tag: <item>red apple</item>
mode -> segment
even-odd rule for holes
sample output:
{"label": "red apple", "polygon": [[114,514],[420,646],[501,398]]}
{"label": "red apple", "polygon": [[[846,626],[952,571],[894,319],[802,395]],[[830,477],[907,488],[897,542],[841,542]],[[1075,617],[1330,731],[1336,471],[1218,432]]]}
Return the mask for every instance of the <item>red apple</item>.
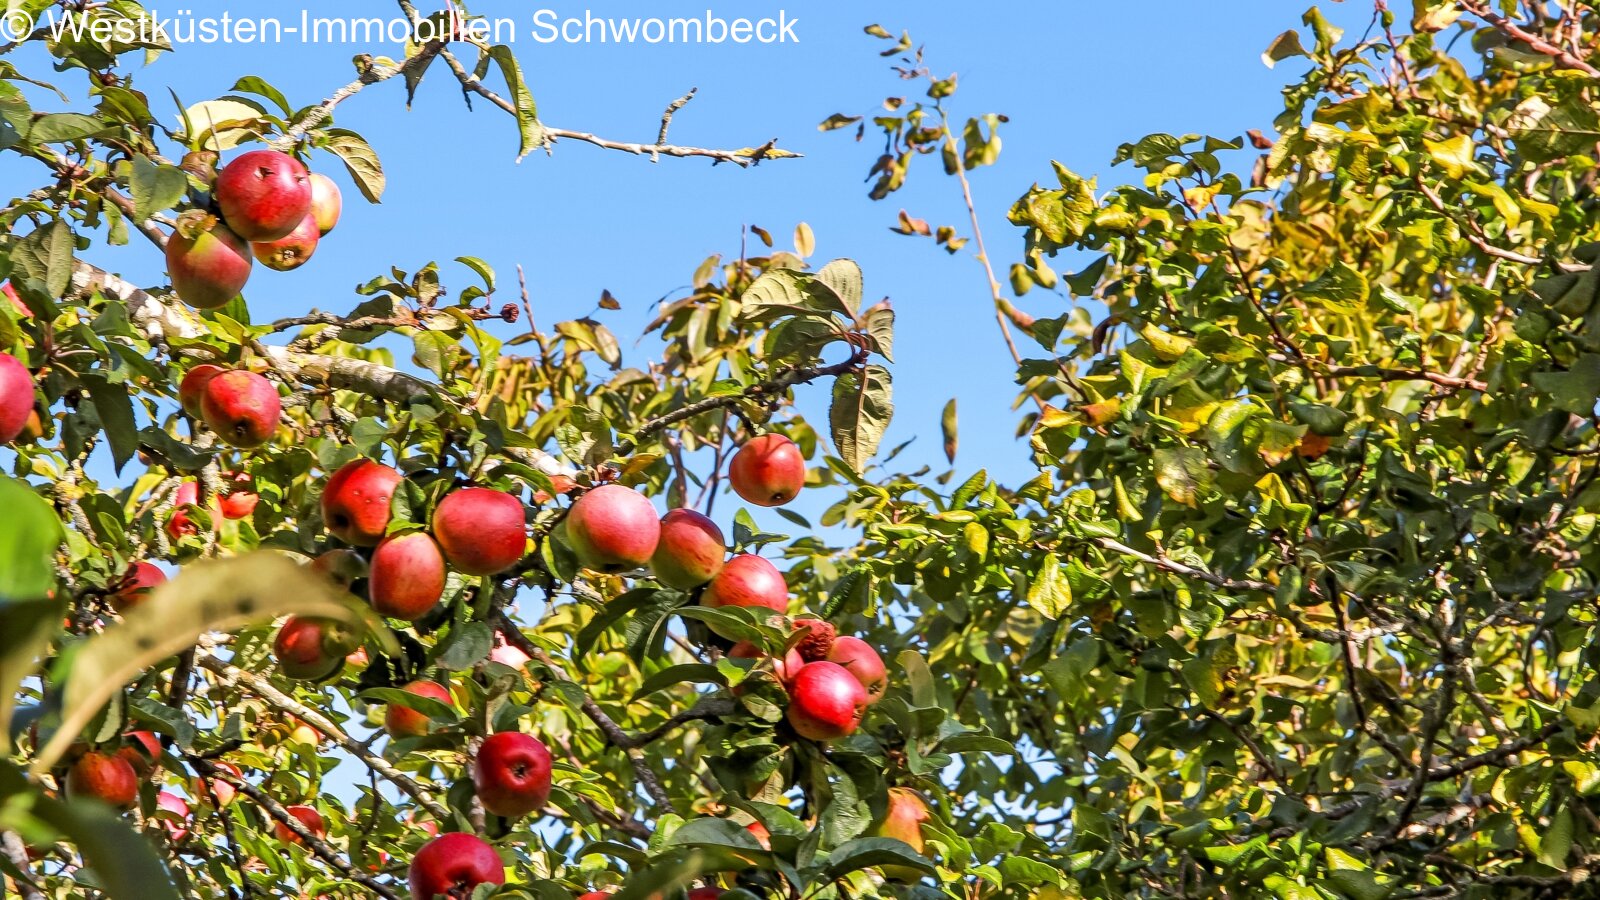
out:
{"label": "red apple", "polygon": [[[917,792],[908,788],[896,787],[888,789],[888,803],[884,817],[872,830],[874,836],[893,838],[908,844],[919,854],[925,853],[926,845],[921,826],[931,818],[931,813],[925,801]],[[895,880],[914,883],[922,879],[923,873],[911,867],[895,866],[882,866],[884,876]]]}
{"label": "red apple", "polygon": [[[782,658],[772,658],[772,668],[774,674],[780,682],[787,686],[793,676],[807,663],[794,648],[790,648]],[[750,641],[738,641],[727,651],[727,655],[732,658],[763,659],[769,657]]]}
{"label": "red apple", "polygon": [[198,483],[191,481],[186,481],[179,485],[173,497],[173,511],[165,526],[168,534],[174,541],[199,533],[199,526],[191,517],[187,508],[198,505]]}
{"label": "red apple", "polygon": [[248,473],[236,472],[226,472],[222,478],[219,504],[222,515],[229,520],[239,520],[251,516],[259,501],[259,495],[253,490],[254,480]]}
{"label": "red apple", "polygon": [[794,676],[790,684],[790,701],[786,715],[791,726],[803,737],[818,741],[834,740],[855,733],[868,702],[867,691],[850,672],[836,663],[822,661],[805,664]]}
{"label": "red apple", "polygon": [[162,746],[159,738],[152,732],[145,730],[127,732],[122,735],[123,745],[118,749],[117,754],[127,760],[141,778],[148,776],[153,770],[162,753]]}
{"label": "red apple", "polygon": [[167,267],[174,289],[182,301],[198,309],[208,310],[222,307],[239,295],[249,278],[253,264],[247,243],[220,221],[209,215],[190,216],[186,214],[168,240],[165,249]]}
{"label": "red apple", "polygon": [[788,589],[783,574],[767,559],[751,554],[741,554],[730,559],[706,589],[701,598],[702,605],[713,608],[727,606],[766,608],[778,613],[786,613],[788,608]]}
{"label": "red apple", "polygon": [[[384,726],[391,738],[419,737],[427,735],[430,717],[425,713],[396,704],[391,704],[387,707]],[[418,680],[405,685],[403,690],[416,696],[432,698],[449,705],[453,702],[449,689],[435,681],[427,680]]]}
{"label": "red apple", "polygon": [[113,609],[120,613],[127,613],[147,599],[153,589],[158,585],[166,581],[167,577],[163,571],[149,562],[138,561],[131,564],[119,581],[115,584],[107,599]]}
{"label": "red apple", "polygon": [[470,487],[449,493],[438,505],[434,513],[432,527],[433,533],[450,564],[463,573],[476,576],[494,575],[509,569],[521,560],[527,552],[527,532],[524,507],[521,500],[508,493],[482,488]]}
{"label": "red apple", "polygon": [[815,619],[795,619],[796,631],[804,635],[795,648],[803,659],[809,662],[826,659],[835,641],[837,634],[835,627],[831,623]]}
{"label": "red apple", "polygon": [[745,443],[735,455],[729,466],[728,479],[735,492],[746,501],[764,507],[782,506],[793,500],[804,486],[806,475],[805,460],[798,447],[788,438],[780,434],[768,433],[754,438]]}
{"label": "red apple", "polygon": [[35,390],[32,375],[22,363],[10,354],[0,353],[0,442],[8,443],[16,439],[23,431],[34,411]]}
{"label": "red apple", "polygon": [[584,567],[603,572],[617,572],[640,568],[649,563],[658,545],[661,525],[654,507],[646,497],[634,490],[618,484],[609,484],[587,491],[573,504],[566,519],[568,541]]}
{"label": "red apple", "polygon": [[418,620],[434,608],[442,596],[446,582],[445,561],[435,540],[426,533],[415,532],[386,537],[372,554],[368,593],[373,609],[385,616],[412,621]]}
{"label": "red apple", "polygon": [[227,371],[224,367],[211,364],[200,364],[187,371],[179,384],[179,400],[184,411],[194,418],[202,418],[201,400],[205,386],[212,378]]}
{"label": "red apple", "polygon": [[552,782],[550,753],[542,742],[529,735],[508,731],[491,734],[481,745],[473,764],[473,780],[478,797],[484,808],[492,814],[509,818],[519,818],[543,808],[550,794]]}
{"label": "red apple", "polygon": [[312,187],[307,170],[301,163],[286,154],[272,150],[256,150],[242,154],[223,168],[216,178],[214,196],[228,226],[241,237],[251,242],[274,241],[287,236],[312,210]]}
{"label": "red apple", "polygon": [[716,900],[726,892],[719,888],[706,886],[692,889],[687,892],[686,896],[686,900]]}
{"label": "red apple", "polygon": [[392,496],[402,477],[397,470],[362,457],[345,464],[328,479],[320,499],[325,526],[334,536],[349,544],[368,547],[376,546],[383,538],[390,519],[390,507]]}
{"label": "red apple", "polygon": [[32,317],[32,310],[26,305],[13,285],[8,281],[0,285],[0,291],[9,302],[18,316],[22,318]]}
{"label": "red apple", "polygon": [[91,797],[117,808],[131,808],[138,800],[138,777],[133,766],[120,755],[92,750],[79,758],[69,770],[66,780],[66,793],[73,798]]}
{"label": "red apple", "polygon": [[521,669],[532,659],[522,649],[509,643],[503,633],[497,630],[494,634],[494,644],[490,654],[491,660],[514,669]]}
{"label": "red apple", "polygon": [[243,370],[233,370],[215,376],[207,382],[201,398],[202,415],[207,425],[230,445],[241,448],[254,448],[266,443],[276,433],[282,410],[281,401],[277,388],[262,375]]}
{"label": "red apple", "polygon": [[161,825],[166,831],[170,840],[174,844],[182,843],[189,833],[187,826],[190,820],[190,809],[186,801],[177,794],[162,789],[157,796],[157,811],[170,814],[178,821],[167,818],[161,819]]}
{"label": "red apple", "polygon": [[692,509],[673,509],[660,519],[659,540],[650,561],[650,569],[663,584],[681,590],[688,590],[707,583],[722,570],[726,557],[725,539],[717,525],[709,518]]}
{"label": "red apple", "polygon": [[[203,778],[196,776],[191,783],[194,795],[202,805],[210,807],[214,796],[217,807],[227,808],[239,793],[233,784],[221,778]],[[212,763],[215,767],[224,771],[238,780],[243,780],[243,773],[239,768],[231,763],[219,760]]]}
{"label": "red apple", "polygon": [[343,623],[333,620],[310,617],[291,616],[281,627],[274,643],[274,652],[283,674],[290,679],[319,681],[332,676],[342,668],[345,657],[357,644],[356,638]]}
{"label": "red apple", "polygon": [[312,193],[312,214],[320,235],[325,236],[336,227],[342,212],[342,194],[336,183],[329,177],[320,173],[311,173],[310,178]]}
{"label": "red apple", "polygon": [[842,636],[834,641],[826,659],[844,667],[859,681],[867,693],[869,705],[874,704],[883,696],[887,686],[887,674],[885,665],[881,657],[873,647],[861,639],[851,636]]}
{"label": "red apple", "polygon": [[[319,839],[325,838],[327,831],[327,825],[322,815],[313,807],[306,805],[292,805],[284,809],[289,815],[300,823],[315,837]],[[276,821],[275,826],[275,835],[280,842],[287,844],[304,844],[302,838],[281,821]]]}
{"label": "red apple", "polygon": [[428,842],[418,851],[409,868],[409,885],[414,900],[431,900],[439,895],[454,898],[468,898],[477,886],[483,884],[501,885],[505,883],[504,864],[492,846],[475,835],[457,832],[444,834]]}
{"label": "red apple", "polygon": [[601,900],[613,896],[614,892],[604,891],[596,891],[592,892],[587,892],[577,896],[575,900]]}
{"label": "red apple", "polygon": [[315,748],[322,742],[323,738],[321,733],[303,721],[291,716],[286,722],[290,729],[285,739],[289,742]]}
{"label": "red apple", "polygon": [[308,262],[316,251],[320,235],[315,217],[309,212],[288,235],[274,241],[251,243],[251,251],[255,258],[267,267],[276,271],[293,271]]}
{"label": "red apple", "polygon": [[369,568],[367,561],[356,551],[348,549],[336,549],[323,552],[309,564],[310,568],[343,590],[348,591],[356,580],[368,578]]}

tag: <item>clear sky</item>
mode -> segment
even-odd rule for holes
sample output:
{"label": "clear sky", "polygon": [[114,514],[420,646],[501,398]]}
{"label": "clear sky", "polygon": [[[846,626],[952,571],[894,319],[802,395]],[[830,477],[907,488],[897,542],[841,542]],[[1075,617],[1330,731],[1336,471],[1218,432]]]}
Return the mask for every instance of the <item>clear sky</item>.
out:
{"label": "clear sky", "polygon": [[[868,22],[913,33],[935,71],[960,73],[959,116],[994,111],[1008,115],[1000,164],[971,174],[990,246],[1000,273],[1021,254],[1021,233],[1004,219],[1010,203],[1035,180],[1048,181],[1053,157],[1108,186],[1138,173],[1108,166],[1117,144],[1156,131],[1208,133],[1226,137],[1269,126],[1290,71],[1266,69],[1258,54],[1284,28],[1299,26],[1300,5],[1277,2],[999,2],[977,5],[744,0],[709,7],[722,18],[788,15],[801,42],[776,45],[541,44],[533,39],[536,3],[484,0],[472,11],[516,20],[523,28],[516,45],[543,118],[551,124],[625,140],[651,140],[664,104],[696,85],[700,95],[675,118],[672,140],[701,146],[750,147],[774,137],[806,158],[770,162],[750,171],[693,160],[649,160],[569,142],[516,164],[516,133],[509,117],[485,105],[469,114],[443,65],[431,71],[409,113],[398,80],[369,89],[338,108],[337,123],[364,133],[382,156],[391,184],[382,207],[364,204],[330,155],[313,162],[347,186],[345,220],[304,269],[286,275],[259,270],[246,292],[257,320],[319,307],[342,312],[355,302],[351,287],[395,265],[407,271],[465,254],[485,258],[512,287],[516,263],[527,267],[541,325],[588,312],[604,288],[622,301],[622,311],[604,315],[634,361],[655,353],[655,339],[634,344],[657,299],[685,287],[696,265],[710,253],[737,254],[741,224],[758,223],[786,247],[797,221],[815,229],[819,259],[850,255],[865,269],[868,300],[890,296],[898,312],[896,416],[885,447],[917,437],[904,462],[940,465],[938,417],[947,398],[960,401],[962,471],[984,466],[1015,478],[1028,471],[1025,451],[1014,439],[1012,366],[998,337],[980,271],[969,254],[949,258],[929,242],[888,232],[898,210],[968,232],[955,183],[930,166],[888,202],[870,202],[862,182],[878,146],[815,128],[829,113],[869,113],[884,96],[906,93],[876,53],[889,45],[861,33]],[[399,54],[397,47],[293,44],[187,46],[136,75],[155,108],[172,121],[171,86],[187,104],[225,94],[239,75],[257,74],[277,84],[296,106],[315,102],[352,77],[355,53]],[[396,8],[381,0],[320,4],[257,0],[210,0],[170,7],[152,2],[157,13],[256,16],[392,16]],[[594,0],[553,10],[560,16],[703,16],[708,2]],[[92,259],[147,283],[162,281],[160,255],[138,240],[124,250],[95,249]],[[32,188],[39,173],[14,158],[0,167],[0,190]],[[1352,2],[1328,4],[1328,15],[1360,34],[1372,7]],[[1059,314],[1067,298],[1035,290],[1022,305],[1039,315]],[[803,408],[824,426],[825,388],[801,388]],[[56,79],[81,103],[82,75],[62,72]],[[445,284],[464,288],[471,275],[449,263]]]}

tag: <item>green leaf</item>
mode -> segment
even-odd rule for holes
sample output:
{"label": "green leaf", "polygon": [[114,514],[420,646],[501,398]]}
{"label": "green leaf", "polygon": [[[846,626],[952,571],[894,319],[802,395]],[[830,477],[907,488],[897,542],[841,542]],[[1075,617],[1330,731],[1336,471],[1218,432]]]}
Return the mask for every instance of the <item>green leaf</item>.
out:
{"label": "green leaf", "polygon": [[73,141],[93,136],[109,129],[108,123],[96,117],[74,113],[55,113],[44,115],[34,121],[27,133],[27,140],[38,143],[49,143]]}
{"label": "green leaf", "polygon": [[45,598],[56,582],[54,555],[63,538],[62,525],[53,508],[23,482],[0,474],[0,508],[6,511],[0,522],[0,558],[6,562],[0,569],[0,605],[21,601],[37,601]]}
{"label": "green leaf", "polygon": [[1027,593],[1028,604],[1050,619],[1057,619],[1070,607],[1072,600],[1071,588],[1056,553],[1048,553],[1041,562]]}
{"label": "green leaf", "polygon": [[848,841],[830,852],[823,876],[826,881],[836,880],[850,873],[864,869],[885,866],[905,867],[929,875],[936,871],[934,864],[909,845],[897,839],[881,837],[863,837]]}
{"label": "green leaf", "polygon": [[464,670],[487,658],[493,648],[493,631],[485,622],[469,622],[452,631],[449,637],[438,645],[435,661],[442,668],[453,671]]}
{"label": "green leaf", "polygon": [[1198,506],[1199,499],[1210,490],[1214,479],[1204,452],[1196,448],[1188,447],[1178,448],[1164,447],[1155,449],[1153,456],[1156,481],[1163,491],[1176,502],[1189,506]]}
{"label": "green leaf", "polygon": [[[828,263],[816,273],[815,279],[818,284],[826,288],[831,295],[838,300],[843,312],[852,320],[857,316],[863,297],[863,276],[859,264],[849,259],[836,259]],[[892,312],[890,319],[892,325]]]}
{"label": "green leaf", "polygon": [[1551,400],[1560,408],[1573,414],[1586,416],[1592,412],[1600,395],[1600,354],[1586,353],[1579,356],[1567,372],[1534,372],[1531,376],[1531,382],[1535,388],[1549,395]]}
{"label": "green leaf", "polygon": [[188,176],[181,170],[172,166],[156,164],[143,155],[133,157],[131,167],[130,188],[135,204],[135,218],[142,223],[157,213],[174,207],[186,194],[188,187]]}
{"label": "green leaf", "polygon": [[1551,818],[1548,826],[1543,832],[1538,854],[1539,861],[1546,865],[1559,871],[1566,871],[1568,858],[1572,851],[1574,839],[1574,817],[1568,806],[1564,803]]}
{"label": "green leaf", "polygon": [[893,350],[895,315],[894,310],[885,302],[875,306],[866,312],[866,329],[876,343],[878,352],[893,363]]}
{"label": "green leaf", "polygon": [[373,688],[361,692],[359,696],[367,702],[399,706],[422,713],[432,720],[449,724],[460,720],[452,705],[434,697],[422,696],[400,688]]}
{"label": "green leaf", "polygon": [[1261,55],[1262,62],[1269,68],[1273,68],[1277,62],[1287,58],[1306,55],[1297,31],[1290,29],[1278,35]]}
{"label": "green leaf", "polygon": [[941,419],[941,431],[943,439],[943,449],[949,463],[953,464],[958,450],[958,429],[957,402],[956,398],[951,398],[945,406]]}
{"label": "green leaf", "polygon": [[507,84],[507,90],[515,107],[521,143],[517,160],[521,160],[529,153],[543,145],[544,139],[543,127],[538,119],[536,106],[524,79],[522,71],[511,48],[504,45],[498,45],[490,49],[489,55],[498,65]]}
{"label": "green leaf", "polygon": [[892,379],[888,370],[881,366],[867,365],[862,372],[848,372],[836,377],[830,414],[833,438],[841,459],[858,474],[864,471],[871,457],[875,454],[893,415]]}
{"label": "green leaf", "polygon": [[369,202],[379,203],[386,187],[386,177],[378,156],[371,146],[358,134],[342,129],[327,129],[322,145],[342,160],[360,192]]}
{"label": "green leaf", "polygon": [[634,693],[630,702],[636,702],[652,693],[682,684],[691,683],[725,685],[728,678],[713,664],[691,663],[667,667],[645,678]]}
{"label": "green leaf", "polygon": [[1302,299],[1316,299],[1326,307],[1340,313],[1353,314],[1360,311],[1365,307],[1369,293],[1367,280],[1361,273],[1341,260],[1336,262],[1324,275],[1301,287],[1295,294]]}
{"label": "green leaf", "polygon": [[328,618],[371,631],[392,655],[399,648],[371,610],[336,591],[328,581],[279,553],[263,551],[228,559],[204,560],[189,564],[176,577],[156,587],[145,601],[126,613],[121,623],[107,628],[58,660],[54,676],[64,682],[60,728],[34,759],[33,771],[47,771],[91,720],[138,672],[195,644],[200,635],[213,631],[226,632],[289,613]]}
{"label": "green leaf", "polygon": [[83,374],[82,380],[89,393],[111,449],[114,466],[118,472],[137,452],[139,444],[139,430],[135,420],[132,398],[125,384],[109,382],[99,371]]}

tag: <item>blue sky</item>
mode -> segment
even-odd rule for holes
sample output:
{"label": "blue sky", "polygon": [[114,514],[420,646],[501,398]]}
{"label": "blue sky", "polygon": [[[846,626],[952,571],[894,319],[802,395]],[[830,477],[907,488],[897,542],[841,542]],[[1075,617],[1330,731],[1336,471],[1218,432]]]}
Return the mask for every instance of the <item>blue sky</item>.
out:
{"label": "blue sky", "polygon": [[[259,270],[246,292],[256,319],[353,305],[353,286],[395,265],[407,271],[465,254],[483,257],[513,286],[515,265],[526,266],[541,325],[586,313],[606,288],[624,304],[605,319],[635,361],[655,353],[655,339],[633,344],[658,299],[685,286],[694,267],[710,253],[737,254],[741,224],[758,223],[786,247],[797,221],[812,224],[820,260],[850,255],[864,266],[869,301],[887,294],[898,310],[896,417],[885,447],[916,437],[902,462],[942,467],[937,422],[947,398],[960,401],[962,471],[983,466],[1017,480],[1029,470],[1024,447],[1014,438],[1012,367],[997,334],[980,270],[969,254],[951,258],[928,242],[887,231],[902,205],[918,217],[967,229],[956,184],[928,166],[902,192],[879,204],[866,198],[863,177],[877,151],[871,137],[858,145],[847,132],[819,133],[815,125],[832,112],[867,113],[885,96],[906,92],[876,53],[888,45],[861,33],[867,22],[910,31],[937,72],[960,72],[959,116],[997,111],[1009,116],[1000,164],[971,173],[990,247],[999,272],[1020,255],[1021,233],[1004,220],[1008,205],[1035,180],[1049,180],[1051,158],[1111,185],[1138,173],[1108,166],[1117,144],[1153,131],[1200,132],[1229,137],[1271,124],[1293,65],[1269,71],[1258,55],[1279,31],[1299,24],[1300,5],[1236,0],[1225,5],[1171,1],[1107,4],[1063,3],[1044,15],[1038,3],[996,2],[974,9],[947,4],[742,2],[710,7],[721,17],[790,15],[800,44],[736,46],[541,44],[532,39],[534,4],[486,0],[473,11],[526,23],[516,47],[545,121],[626,141],[653,139],[662,107],[693,85],[700,95],[675,118],[672,140],[704,146],[749,147],[773,137],[807,157],[744,170],[692,160],[648,160],[570,142],[516,164],[516,134],[509,117],[483,105],[468,114],[446,69],[432,70],[409,113],[398,81],[371,88],[338,108],[337,122],[364,133],[382,156],[391,183],[382,207],[362,203],[330,155],[315,162],[347,186],[346,218],[307,267],[288,275]],[[185,46],[136,76],[160,113],[173,116],[168,85],[188,104],[224,94],[239,75],[257,74],[277,84],[296,106],[315,102],[350,79],[356,52],[396,53],[398,48],[298,44]],[[139,241],[124,250],[95,250],[91,258],[145,282],[162,282],[159,254]],[[592,2],[586,6],[598,17],[704,15],[706,2]],[[298,17],[303,4],[230,0],[191,6],[208,15]],[[392,16],[395,7],[377,0],[311,6],[314,15]],[[1327,14],[1359,33],[1372,13],[1366,4],[1334,3]],[[31,188],[38,173],[15,161],[0,171],[0,189]],[[1022,305],[1039,315],[1059,314],[1067,299],[1036,290]],[[822,424],[826,388],[801,388],[802,408]],[[56,79],[81,103],[81,76],[65,72]],[[451,263],[445,284],[464,288],[471,276]],[[550,6],[561,15],[584,15],[585,5]],[[150,5],[165,16],[186,8]]]}

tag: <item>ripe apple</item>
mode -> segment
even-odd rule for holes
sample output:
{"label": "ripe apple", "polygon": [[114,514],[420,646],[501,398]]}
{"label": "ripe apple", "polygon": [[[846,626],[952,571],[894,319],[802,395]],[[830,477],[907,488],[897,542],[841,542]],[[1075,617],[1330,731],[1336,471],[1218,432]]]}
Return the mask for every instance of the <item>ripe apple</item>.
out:
{"label": "ripe apple", "polygon": [[470,487],[449,493],[438,505],[433,516],[432,531],[450,564],[463,573],[476,576],[494,575],[509,569],[521,560],[527,552],[527,532],[524,506],[521,500],[508,493],[484,488]]}
{"label": "ripe apple", "polygon": [[681,590],[688,590],[707,583],[722,570],[726,557],[725,539],[717,525],[709,518],[693,510],[680,508],[671,510],[660,519],[659,540],[650,561],[650,569],[663,584]]}
{"label": "ripe apple", "polygon": [[173,511],[165,526],[168,535],[175,541],[187,536],[198,534],[200,526],[191,518],[187,507],[198,505],[198,484],[193,481],[186,481],[179,485],[173,497]]}
{"label": "ripe apple", "polygon": [[[919,854],[925,853],[926,845],[921,825],[932,817],[925,800],[915,791],[901,786],[888,789],[888,803],[883,820],[876,824],[872,833],[876,836],[897,839],[909,845]],[[922,880],[923,874],[914,868],[899,866],[882,866],[884,876],[895,880],[914,883]]]}
{"label": "ripe apple", "polygon": [[303,721],[291,716],[286,723],[289,727],[289,731],[286,737],[287,742],[315,748],[322,742],[323,736],[320,732]]}
{"label": "ripe apple", "polygon": [[[233,784],[221,778],[203,778],[196,776],[192,782],[192,792],[201,804],[208,807],[212,805],[213,795],[218,808],[227,808],[239,793]],[[237,766],[225,761],[217,760],[212,763],[215,767],[224,771],[236,779],[243,780],[243,773]]]}
{"label": "ripe apple", "polygon": [[486,810],[496,815],[511,818],[519,818],[543,808],[552,789],[551,756],[545,745],[534,737],[518,732],[504,731],[490,735],[482,744],[474,761],[472,776],[478,798]]}
{"label": "ripe apple", "polygon": [[290,616],[282,625],[274,643],[274,652],[283,674],[290,679],[320,681],[332,676],[342,668],[346,656],[357,644],[356,638],[343,623],[333,620],[311,617]]}
{"label": "ripe apple", "polygon": [[113,588],[107,599],[113,609],[120,613],[127,613],[147,599],[156,586],[166,581],[167,577],[163,571],[149,562],[135,561],[127,570]]}
{"label": "ripe apple", "polygon": [[[325,838],[327,831],[327,825],[321,814],[310,805],[291,805],[284,809],[293,818],[297,820],[315,837],[319,839]],[[287,844],[304,844],[303,839],[279,820],[275,825],[275,835],[280,842]]]}
{"label": "ripe apple", "polygon": [[385,616],[412,621],[420,619],[436,606],[442,595],[446,582],[445,561],[435,540],[424,532],[393,535],[384,539],[372,554],[368,593],[373,609]]}
{"label": "ripe apple", "polygon": [[827,659],[837,636],[836,628],[830,623],[815,619],[795,619],[796,631],[804,635],[795,648],[802,658],[809,662]]}
{"label": "ripe apple", "polygon": [[179,299],[195,308],[205,310],[220,308],[238,296],[249,279],[253,263],[247,243],[224,223],[210,216],[203,215],[187,221],[181,220],[178,228],[169,237],[165,250],[167,270]]}
{"label": "ripe apple", "polygon": [[190,809],[187,802],[180,796],[169,791],[163,790],[157,794],[157,812],[172,814],[178,821],[167,818],[162,818],[161,823],[172,843],[177,844],[182,843],[189,833],[187,826],[190,820]]}
{"label": "ripe apple", "polygon": [[326,578],[341,589],[348,591],[355,581],[369,577],[369,566],[366,560],[356,551],[348,549],[336,549],[324,552],[314,559],[309,565],[312,570]]}
{"label": "ripe apple", "polygon": [[238,472],[223,473],[219,503],[222,516],[230,520],[239,520],[251,516],[259,501],[259,494],[253,490],[254,480],[248,473]]}
{"label": "ripe apple", "polygon": [[588,491],[573,504],[566,519],[568,539],[581,564],[596,571],[611,573],[640,568],[649,563],[658,545],[661,526],[655,509],[648,499],[638,492],[619,484],[607,484]]}
{"label": "ripe apple", "polygon": [[227,371],[224,367],[211,364],[199,364],[186,372],[179,385],[179,397],[180,403],[185,412],[197,419],[202,417],[201,400],[205,386],[212,378]]}
{"label": "ripe apple", "polygon": [[117,808],[126,809],[134,806],[138,797],[138,777],[133,766],[120,755],[98,751],[90,751],[78,759],[69,770],[66,780],[67,795],[74,798],[91,797]]}
{"label": "ripe apple", "polygon": [[223,168],[215,180],[214,195],[227,226],[244,239],[253,242],[274,241],[285,237],[310,213],[312,205],[312,187],[307,170],[301,163],[286,154],[272,150],[256,150],[242,154]]}
{"label": "ripe apple", "polygon": [[264,265],[276,271],[291,271],[300,267],[310,260],[315,253],[320,237],[317,222],[313,214],[308,213],[288,235],[274,241],[251,243],[251,251],[255,258]]}
{"label": "ripe apple", "polygon": [[766,608],[778,613],[785,613],[788,608],[788,589],[783,575],[769,560],[753,554],[741,554],[730,559],[708,586],[701,597],[701,604],[711,608],[730,606]]}
{"label": "ripe apple", "polygon": [[162,753],[162,746],[159,738],[152,732],[144,730],[124,732],[122,746],[117,750],[117,754],[128,761],[133,767],[137,775],[142,778],[148,776],[153,770]]}
{"label": "ripe apple", "polygon": [[281,401],[277,388],[266,377],[244,370],[233,370],[215,376],[207,382],[201,398],[202,415],[207,425],[229,444],[241,448],[254,448],[266,443],[276,432],[282,410]]}
{"label": "ripe apple", "polygon": [[504,634],[497,630],[494,634],[494,641],[490,656],[491,660],[514,669],[523,669],[531,659],[522,649],[508,642]]}
{"label": "ripe apple", "polygon": [[[426,713],[396,704],[390,704],[387,708],[384,725],[386,732],[394,739],[425,736],[428,732],[430,718]],[[448,688],[432,680],[418,680],[405,685],[403,690],[416,696],[432,698],[449,705],[453,702]]]}
{"label": "ripe apple", "polygon": [[417,853],[409,867],[409,885],[414,900],[432,900],[438,895],[466,898],[480,884],[501,885],[505,883],[504,864],[492,846],[475,835],[456,832],[441,835],[425,844]]}
{"label": "ripe apple", "polygon": [[[772,658],[773,673],[779,681],[787,687],[792,677],[807,663],[794,648],[790,648],[782,658]],[[769,657],[750,641],[738,641],[727,651],[727,655],[732,658],[763,659]]]}
{"label": "ripe apple", "polygon": [[345,464],[328,479],[321,496],[321,505],[325,526],[329,532],[344,542],[357,546],[372,547],[382,541],[390,519],[390,507],[392,496],[402,477],[395,469],[362,457]]}
{"label": "ripe apple", "polygon": [[866,689],[847,669],[833,662],[821,661],[806,664],[794,675],[790,684],[790,701],[786,715],[790,724],[798,734],[811,740],[826,741],[846,737],[856,731],[868,702]]}
{"label": "ripe apple", "polygon": [[798,447],[788,438],[780,434],[768,433],[754,438],[746,442],[735,455],[730,464],[728,475],[729,481],[736,493],[747,502],[766,507],[782,506],[793,500],[804,486],[806,471],[805,460]]}
{"label": "ripe apple", "polygon": [[32,310],[26,305],[13,285],[8,281],[0,285],[0,291],[9,302],[18,316],[22,318],[27,318],[33,315]]}
{"label": "ripe apple", "polygon": [[32,375],[22,363],[10,354],[0,353],[0,442],[8,443],[16,439],[23,431],[34,411],[35,390]]}
{"label": "ripe apple", "polygon": [[342,212],[342,194],[336,183],[329,177],[320,173],[311,173],[310,178],[312,193],[312,212],[319,234],[325,236],[336,227]]}
{"label": "ripe apple", "polygon": [[885,665],[881,657],[873,647],[861,639],[851,636],[843,636],[835,640],[827,656],[828,660],[844,667],[858,680],[867,692],[869,705],[874,704],[883,696],[887,686],[887,674]]}
{"label": "ripe apple", "polygon": [[686,896],[686,900],[716,900],[726,892],[719,888],[706,886],[692,889],[687,892]]}

